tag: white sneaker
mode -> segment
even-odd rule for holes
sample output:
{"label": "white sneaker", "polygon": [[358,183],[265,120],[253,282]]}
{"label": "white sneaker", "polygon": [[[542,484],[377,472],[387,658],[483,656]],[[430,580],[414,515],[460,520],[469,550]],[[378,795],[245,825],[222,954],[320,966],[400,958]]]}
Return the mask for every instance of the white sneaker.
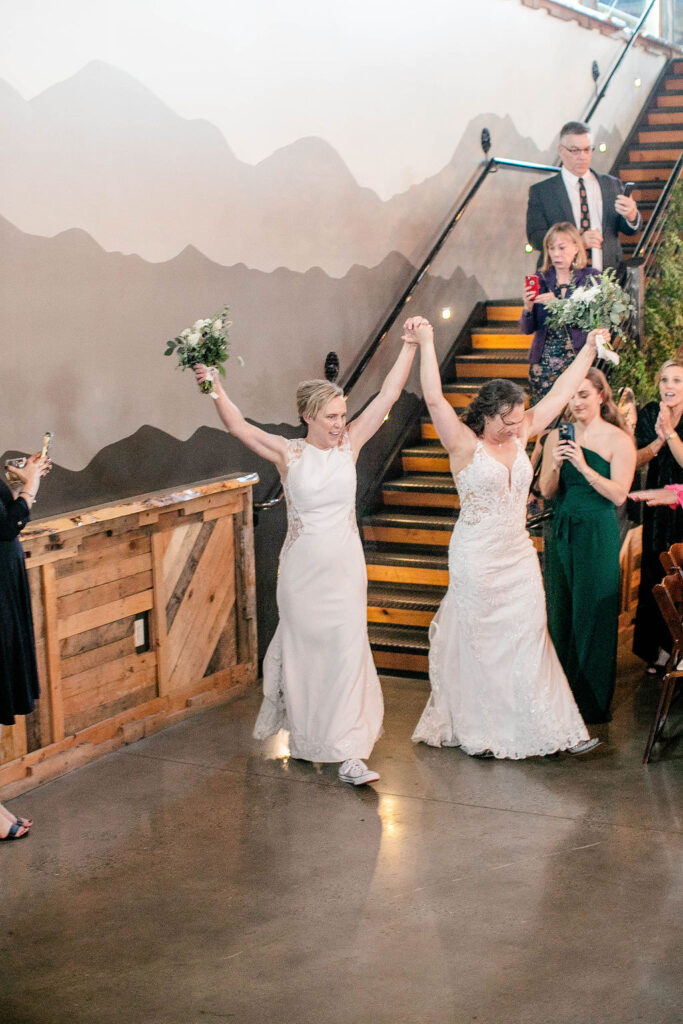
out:
{"label": "white sneaker", "polygon": [[596,748],[601,742],[598,738],[594,737],[580,742],[570,747],[566,748],[566,752],[573,755],[577,755],[585,753]]}
{"label": "white sneaker", "polygon": [[370,770],[364,762],[360,759],[349,759],[340,766],[338,773],[340,781],[352,784],[357,786],[378,781],[381,777],[376,771]]}

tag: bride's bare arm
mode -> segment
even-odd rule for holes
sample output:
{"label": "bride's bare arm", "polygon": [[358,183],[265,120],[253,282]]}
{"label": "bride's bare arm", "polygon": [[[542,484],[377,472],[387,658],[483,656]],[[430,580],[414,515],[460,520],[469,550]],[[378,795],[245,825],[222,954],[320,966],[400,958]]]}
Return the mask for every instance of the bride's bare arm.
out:
{"label": "bride's bare arm", "polygon": [[597,354],[596,336],[602,334],[606,340],[609,336],[607,331],[600,329],[589,333],[585,344],[569,366],[556,381],[549,393],[527,412],[528,428],[529,436],[534,436],[546,428],[563,410],[585,377]]}
{"label": "bride's bare arm", "polygon": [[474,443],[474,434],[458,417],[453,408],[444,397],[433,339],[433,330],[430,324],[414,326],[410,319],[406,324],[406,336],[414,337],[420,346],[420,379],[424,399],[438,435],[444,447],[451,454]]}
{"label": "bride's bare arm", "polygon": [[282,474],[286,469],[287,459],[287,444],[285,438],[278,435],[273,435],[247,422],[242,413],[227,395],[216,375],[201,363],[194,367],[195,378],[199,384],[208,379],[213,379],[215,390],[218,396],[214,403],[219,416],[227,430],[257,455],[275,464]]}
{"label": "bride's bare arm", "polygon": [[404,344],[393,366],[385,378],[380,391],[373,401],[349,424],[348,433],[354,451],[358,453],[362,447],[379,429],[392,407],[400,396],[411,369],[417,346],[415,342],[403,338]]}

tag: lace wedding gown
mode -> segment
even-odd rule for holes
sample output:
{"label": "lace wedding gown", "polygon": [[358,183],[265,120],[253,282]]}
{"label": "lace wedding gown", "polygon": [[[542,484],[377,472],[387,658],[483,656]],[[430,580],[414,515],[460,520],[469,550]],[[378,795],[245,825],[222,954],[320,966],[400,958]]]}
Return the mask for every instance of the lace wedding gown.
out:
{"label": "lace wedding gown", "polygon": [[533,470],[521,444],[511,470],[494,458],[479,440],[471,462],[454,479],[460,496],[460,512],[449,547],[449,587],[430,628],[429,670],[432,693],[412,737],[414,742],[461,747],[468,755],[490,750],[498,758],[521,758],[552,753],[589,738],[547,631],[545,597],[538,558],[526,528],[526,505]]}
{"label": "lace wedding gown", "polygon": [[350,758],[367,758],[382,731],[383,699],[367,636],[367,573],[355,515],[356,469],[347,434],[338,447],[322,451],[300,438],[288,442],[288,466],[284,484],[289,528],[280,556],[277,598],[280,620],[264,661],[264,697],[253,735],[261,740],[283,729],[288,730],[291,756],[319,762],[340,762]]}

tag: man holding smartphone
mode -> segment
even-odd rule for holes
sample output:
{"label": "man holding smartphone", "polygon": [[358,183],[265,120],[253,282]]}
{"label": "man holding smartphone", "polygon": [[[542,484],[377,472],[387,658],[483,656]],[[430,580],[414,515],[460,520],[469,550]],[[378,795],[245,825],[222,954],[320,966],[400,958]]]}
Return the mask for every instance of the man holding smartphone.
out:
{"label": "man holding smartphone", "polygon": [[568,122],[561,130],[558,150],[562,163],[560,172],[530,187],[527,215],[527,236],[530,244],[542,254],[544,235],[553,224],[564,221],[573,222],[581,234],[589,256],[590,265],[597,270],[620,267],[624,257],[618,233],[635,234],[642,229],[642,220],[629,188],[619,179],[610,175],[595,173],[590,167],[594,147],[589,125],[582,122]]}

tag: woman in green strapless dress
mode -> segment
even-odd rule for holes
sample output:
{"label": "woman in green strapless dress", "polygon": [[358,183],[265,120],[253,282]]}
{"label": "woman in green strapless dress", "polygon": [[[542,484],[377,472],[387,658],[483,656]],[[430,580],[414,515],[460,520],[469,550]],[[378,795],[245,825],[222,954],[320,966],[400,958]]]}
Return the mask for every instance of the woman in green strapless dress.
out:
{"label": "woman in green strapless dress", "polygon": [[620,538],[616,510],[626,499],[635,471],[636,448],[616,408],[608,382],[599,370],[592,368],[569,404],[575,420],[576,441],[560,442],[558,429],[551,432],[545,446],[540,484],[543,497],[554,499],[554,516],[546,550],[546,593],[549,631],[583,719],[591,724],[609,721],[616,674]]}

